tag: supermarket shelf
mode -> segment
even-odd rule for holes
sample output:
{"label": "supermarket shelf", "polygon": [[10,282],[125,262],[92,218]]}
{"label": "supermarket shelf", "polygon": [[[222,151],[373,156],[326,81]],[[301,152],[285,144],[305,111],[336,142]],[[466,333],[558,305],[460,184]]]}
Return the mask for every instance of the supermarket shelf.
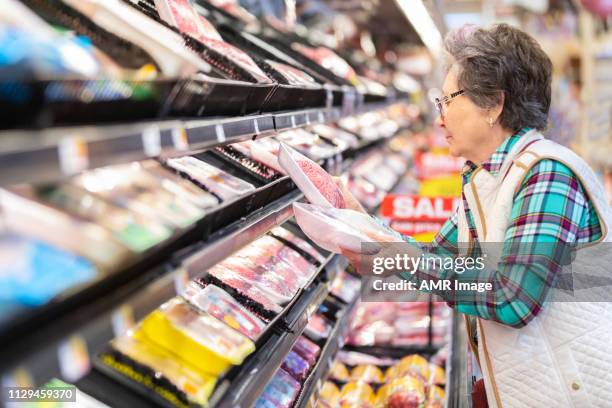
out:
{"label": "supermarket shelf", "polygon": [[[211,398],[210,406],[222,408],[247,407],[252,406],[276,372],[306,327],[310,318],[323,302],[329,293],[329,277],[320,273],[321,280],[310,285],[289,308],[284,317],[286,330],[281,333],[274,334],[251,356],[239,367],[235,367],[235,373],[228,373],[227,378],[219,383],[215,392]],[[335,268],[329,266],[339,257],[330,254],[325,269],[329,272]]]}
{"label": "supermarket shelf", "polygon": [[338,352],[344,345],[344,341],[349,331],[352,314],[359,300],[359,296],[356,296],[343,310],[334,327],[326,343],[321,351],[321,355],[309,376],[304,383],[302,390],[299,397],[294,406],[296,408],[305,408],[310,400],[313,396],[317,397],[323,383],[328,377],[334,359]]}
{"label": "supermarket shelf", "polygon": [[[183,120],[159,121],[99,126],[61,127],[42,130],[12,130],[0,132],[0,185],[40,182],[50,182],[89,169],[162,155],[167,156],[182,155],[216,146],[270,135],[277,131],[314,124],[336,121],[342,117],[340,108],[324,108],[230,118],[214,118],[198,120]],[[352,114],[368,110],[383,108],[386,104],[377,103],[366,105],[348,113]]]}
{"label": "supermarket shelf", "polygon": [[[70,313],[55,319],[47,319],[36,328],[37,336],[26,336],[4,343],[0,360],[0,376],[13,374],[17,368],[24,370],[31,376],[35,384],[43,384],[49,379],[64,372],[60,348],[75,339],[83,345],[91,352],[99,351],[116,335],[124,328],[141,319],[165,301],[177,294],[188,280],[203,272],[206,268],[256,239],[272,228],[283,223],[292,216],[291,204],[303,196],[296,190],[282,198],[272,203],[253,214],[237,221],[211,235],[201,249],[211,260],[216,259],[213,263],[198,264],[198,268],[178,267],[165,263],[144,271],[141,276],[111,291],[97,300],[72,308]],[[175,259],[174,264],[181,265],[180,259]],[[211,256],[208,250],[216,252]],[[185,265],[190,265],[188,257]]]}

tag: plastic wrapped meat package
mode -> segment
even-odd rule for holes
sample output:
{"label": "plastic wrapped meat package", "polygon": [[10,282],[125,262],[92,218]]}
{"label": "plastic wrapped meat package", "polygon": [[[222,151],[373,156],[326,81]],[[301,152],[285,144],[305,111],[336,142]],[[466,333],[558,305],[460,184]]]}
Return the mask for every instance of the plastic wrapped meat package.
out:
{"label": "plastic wrapped meat package", "polygon": [[285,131],[276,136],[279,141],[288,145],[299,151],[313,161],[319,161],[333,156],[342,152],[342,151],[338,146],[326,141],[317,135],[304,129],[297,128],[293,130]]}
{"label": "plastic wrapped meat package", "polygon": [[442,408],[445,406],[446,396],[445,391],[441,388],[437,386],[432,386],[429,388],[428,399],[426,404],[426,408]]}
{"label": "plastic wrapped meat package", "polygon": [[96,195],[91,193],[72,184],[63,184],[56,187],[38,189],[39,198],[69,213],[89,220],[110,230],[114,238],[136,252],[142,252],[165,240],[171,236],[172,229],[152,216],[129,208],[121,208],[114,205]]}
{"label": "plastic wrapped meat package", "polygon": [[[215,377],[204,374],[188,361],[180,359],[177,355],[149,341],[141,341],[128,334],[112,341],[111,346],[114,351],[102,353],[100,357],[101,362],[116,371],[118,375],[125,375],[133,381],[138,382],[141,386],[149,388],[160,396],[172,402],[176,399],[184,404],[190,403],[194,404],[207,405],[208,399],[214,388],[216,381]],[[164,392],[159,392],[160,387]]]}
{"label": "plastic wrapped meat package", "polygon": [[303,287],[310,281],[317,271],[317,267],[310,262],[296,251],[289,247],[285,246],[274,256],[274,262],[279,266],[284,265],[288,265],[290,269],[287,273],[291,272],[296,276],[300,287]]}
{"label": "plastic wrapped meat package", "polygon": [[351,372],[350,381],[361,381],[372,384],[373,383],[381,383],[384,381],[384,377],[383,373],[380,368],[374,365],[359,365],[353,368]]}
{"label": "plastic wrapped meat package", "polygon": [[244,278],[238,273],[224,267],[220,267],[217,265],[208,271],[209,275],[216,279],[219,283],[228,287],[235,291],[239,295],[244,297],[243,301],[255,311],[265,317],[269,319],[282,311],[282,307],[278,304],[271,300],[269,296],[251,281]]}
{"label": "plastic wrapped meat package", "polygon": [[404,376],[404,377],[393,379],[378,390],[378,399],[385,407],[392,408],[418,408],[422,407],[426,400],[425,387],[421,381],[411,376]]}
{"label": "plastic wrapped meat package", "polygon": [[311,317],[306,327],[305,332],[309,337],[317,341],[323,340],[328,338],[332,330],[332,327],[329,321],[319,313],[314,313]]}
{"label": "plastic wrapped meat package", "polygon": [[[293,207],[296,220],[304,233],[319,246],[331,252],[341,253],[343,249],[359,253],[365,250],[374,253],[378,252],[381,248],[380,242],[401,242],[400,238],[378,224],[372,217],[357,211],[345,209],[328,208],[302,203],[294,203]],[[367,248],[362,248],[362,243],[368,243]]]}
{"label": "plastic wrapped meat package", "polygon": [[294,43],[290,46],[299,53],[316,62],[324,68],[329,70],[339,77],[345,79],[355,86],[358,82],[357,75],[353,68],[349,64],[330,49],[323,47],[314,48],[298,43]]}
{"label": "plastic wrapped meat package", "polygon": [[315,79],[303,71],[293,67],[273,60],[268,59],[264,61],[273,68],[284,80],[287,84],[300,87],[306,88],[317,89],[321,87],[315,80]]}
{"label": "plastic wrapped meat package", "polygon": [[224,157],[237,163],[244,168],[257,175],[267,181],[272,181],[281,177],[281,173],[261,162],[252,158],[249,154],[247,154],[231,145],[227,146],[220,146],[214,149],[216,152],[224,156]]}
{"label": "plastic wrapped meat package", "polygon": [[203,289],[198,285],[194,283],[188,286],[182,296],[201,310],[216,318],[254,341],[260,336],[266,327],[262,320],[261,320],[238,303],[233,297],[223,290],[213,285],[208,285]]}
{"label": "plastic wrapped meat package", "polygon": [[257,18],[246,10],[245,8],[241,7],[238,0],[210,0],[210,3],[219,8],[225,11],[236,18],[247,24],[253,23],[257,23]]}
{"label": "plastic wrapped meat package", "polygon": [[350,303],[357,296],[359,292],[361,287],[361,283],[360,279],[347,273],[346,271],[342,270],[334,280],[331,285],[330,292],[335,296],[339,298],[346,303]]}
{"label": "plastic wrapped meat package", "polygon": [[188,201],[178,200],[171,192],[164,189],[160,181],[143,170],[138,163],[124,165],[120,165],[88,171],[72,179],[72,183],[86,190],[91,193],[101,197],[118,207],[142,214],[150,218],[162,221],[170,228],[185,228],[203,217],[204,211]]}
{"label": "plastic wrapped meat package", "polygon": [[0,304],[7,305],[18,305],[28,307],[38,307],[47,303],[57,296],[79,286],[94,281],[99,275],[94,266],[87,260],[40,241],[30,239],[10,233],[4,233],[0,232]]}
{"label": "plastic wrapped meat package", "polygon": [[280,226],[274,228],[271,232],[272,235],[279,237],[291,243],[297,247],[301,250],[309,255],[322,265],[325,261],[325,257],[313,247],[310,243],[294,234],[287,229]]}
{"label": "plastic wrapped meat package", "polygon": [[333,141],[337,144],[340,141],[346,145],[346,146],[354,149],[359,147],[360,143],[358,137],[352,133],[346,131],[342,129],[332,126],[324,124],[318,124],[314,125],[310,128],[313,133],[317,134]]}
{"label": "plastic wrapped meat package", "polygon": [[299,354],[292,350],[289,353],[283,362],[281,367],[293,377],[297,380],[302,383],[306,378],[311,368],[307,361],[299,355]]}
{"label": "plastic wrapped meat package", "polygon": [[389,368],[385,374],[385,380],[388,382],[394,379],[403,377],[407,375],[414,376],[424,383],[428,383],[430,376],[430,364],[423,356],[414,354],[403,357],[397,364]]}
{"label": "plastic wrapped meat package", "polygon": [[187,175],[191,178],[204,186],[210,191],[225,201],[234,199],[245,194],[255,190],[255,187],[251,184],[227,173],[203,161],[193,157],[188,156],[184,157],[167,159],[166,164],[172,168]]}
{"label": "plastic wrapped meat package", "polygon": [[211,73],[211,66],[204,61],[195,53],[186,47],[182,36],[152,19],[138,10],[121,1],[115,0],[62,0],[67,4],[86,16],[101,28],[114,34],[144,50],[155,62],[160,68],[163,73],[169,77],[189,77],[202,72]]}
{"label": "plastic wrapped meat package", "polygon": [[330,378],[334,379],[338,381],[345,382],[349,381],[350,375],[348,368],[338,360],[334,361],[330,370]]}
{"label": "plastic wrapped meat package", "polygon": [[263,138],[258,140],[235,143],[230,146],[234,148],[252,159],[260,162],[284,175],[285,173],[284,169],[280,165],[277,157],[280,146],[280,143],[272,138]]}
{"label": "plastic wrapped meat package", "polygon": [[217,376],[223,373],[233,365],[239,365],[250,354],[256,349],[254,343],[247,337],[206,313],[197,311],[180,298],[175,297],[150,314],[143,320],[134,334],[137,340],[152,342],[161,347],[176,354],[179,358],[188,361],[202,374],[212,376]]}
{"label": "plastic wrapped meat package", "polygon": [[153,177],[157,178],[163,188],[181,201],[188,202],[206,211],[208,211],[218,206],[220,202],[218,198],[212,194],[198,187],[194,184],[182,178],[166,169],[159,163],[153,160],[144,160],[146,161],[131,163],[140,167]]}
{"label": "plastic wrapped meat package", "polygon": [[315,365],[321,350],[319,346],[303,336],[300,336],[296,342],[292,350],[304,359],[308,364],[311,368]]}
{"label": "plastic wrapped meat package", "polygon": [[294,379],[291,375],[281,368],[276,373],[264,390],[262,394],[255,404],[255,408],[291,408],[301,388],[299,382]]}
{"label": "plastic wrapped meat package", "polygon": [[282,143],[279,154],[279,162],[308,200],[313,204],[324,207],[346,208],[346,204],[344,198],[340,189],[329,174],[316,163]]}
{"label": "plastic wrapped meat package", "polygon": [[370,182],[361,177],[352,177],[348,179],[347,187],[359,202],[367,208],[373,208],[379,205],[384,200],[385,192]]}
{"label": "plastic wrapped meat package", "polygon": [[340,403],[340,408],[375,408],[376,400],[376,395],[371,386],[364,382],[355,382],[351,381],[344,385],[341,390]]}

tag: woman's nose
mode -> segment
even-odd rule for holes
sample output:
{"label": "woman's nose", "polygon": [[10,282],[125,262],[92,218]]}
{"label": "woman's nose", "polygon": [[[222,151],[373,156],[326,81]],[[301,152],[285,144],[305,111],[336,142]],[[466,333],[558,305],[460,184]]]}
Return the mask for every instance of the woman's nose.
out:
{"label": "woman's nose", "polygon": [[435,125],[439,126],[440,127],[445,127],[443,119],[441,115],[438,115],[435,121]]}

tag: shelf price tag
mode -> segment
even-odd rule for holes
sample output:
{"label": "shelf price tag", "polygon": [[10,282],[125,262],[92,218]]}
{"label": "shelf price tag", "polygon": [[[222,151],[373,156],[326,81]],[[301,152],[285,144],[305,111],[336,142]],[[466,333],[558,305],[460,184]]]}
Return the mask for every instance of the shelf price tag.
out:
{"label": "shelf price tag", "polygon": [[326,89],[326,108],[331,108],[333,104],[333,93],[331,89]]}
{"label": "shelf price tag", "polygon": [[119,337],[124,334],[135,325],[135,322],[133,308],[129,305],[126,304],[117,309],[112,315],[111,320],[114,336]]}
{"label": "shelf price tag", "polygon": [[184,128],[173,128],[171,132],[174,146],[176,150],[183,151],[188,150],[188,140],[186,132]]}
{"label": "shelf price tag", "polygon": [[61,140],[58,147],[59,158],[61,171],[65,175],[71,175],[76,174],[88,168],[89,163],[87,145],[84,139],[78,136],[76,137],[68,137]]}
{"label": "shelf price tag", "polygon": [[217,140],[220,143],[225,143],[226,139],[226,137],[223,125],[221,124],[216,124],[215,127],[215,132]]}
{"label": "shelf price tag", "polygon": [[63,378],[69,382],[76,382],[86,374],[90,369],[91,365],[86,343],[83,337],[79,335],[73,335],[60,344],[58,351],[58,359],[61,373]]}
{"label": "shelf price tag", "polygon": [[261,132],[258,124],[258,120],[256,119],[254,119],[254,131],[255,135],[259,135]]}
{"label": "shelf price tag", "polygon": [[291,126],[292,128],[296,128],[297,127],[296,122],[295,115],[291,115],[290,119],[291,121]]}
{"label": "shelf price tag", "polygon": [[306,125],[309,125],[307,126],[311,125],[310,115],[308,112],[305,116],[306,121]]}
{"label": "shelf price tag", "polygon": [[142,135],[142,140],[144,152],[146,156],[150,157],[159,156],[161,152],[161,135],[159,127],[155,125],[153,125],[144,129]]}
{"label": "shelf price tag", "polygon": [[178,296],[184,293],[187,286],[189,282],[189,276],[186,269],[180,268],[174,272],[174,279],[175,291]]}
{"label": "shelf price tag", "polygon": [[321,123],[325,123],[325,117],[323,111],[319,111],[318,114],[318,121]]}

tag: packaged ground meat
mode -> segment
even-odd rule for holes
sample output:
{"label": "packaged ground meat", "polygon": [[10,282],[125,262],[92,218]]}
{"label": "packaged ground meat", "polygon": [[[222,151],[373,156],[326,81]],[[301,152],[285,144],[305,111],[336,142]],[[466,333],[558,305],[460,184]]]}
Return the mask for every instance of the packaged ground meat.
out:
{"label": "packaged ground meat", "polygon": [[281,368],[276,373],[265,388],[263,393],[254,406],[257,408],[291,408],[300,390],[300,384],[289,374]]}
{"label": "packaged ground meat", "polygon": [[279,142],[272,138],[264,138],[253,141],[247,141],[230,145],[251,158],[260,162],[282,174],[287,174],[278,162],[277,154],[280,146]]}
{"label": "packaged ground meat", "polygon": [[289,271],[294,274],[300,287],[304,287],[311,279],[317,271],[317,267],[313,264],[309,262],[297,252],[291,248],[285,246],[279,251],[273,259],[273,262],[278,266],[285,264],[289,266]]}
{"label": "packaged ground meat", "polygon": [[304,156],[285,144],[281,143],[278,159],[280,164],[285,170],[311,203],[321,206],[326,207],[332,206],[338,208],[345,208],[346,204],[341,191],[329,174],[316,163]]}
{"label": "packaged ground meat", "polygon": [[322,46],[316,48],[310,47],[300,43],[294,43],[290,46],[299,53],[316,62],[323,67],[331,71],[338,76],[345,79],[355,85],[358,83],[358,78],[356,73],[352,67],[349,64],[330,49]]}
{"label": "packaged ground meat", "polygon": [[382,383],[384,380],[384,376],[381,370],[377,366],[371,365],[359,365],[354,367],[351,373],[350,377],[351,381],[361,381],[369,383]]}
{"label": "packaged ground meat", "polygon": [[255,345],[250,339],[206,313],[197,311],[183,300],[179,298],[173,298],[145,318],[134,333],[136,340],[151,342],[173,353],[183,360],[188,361],[203,375],[218,376],[227,370],[230,366],[241,364],[244,359],[255,350]]}
{"label": "packaged ground meat", "polygon": [[203,289],[196,285],[188,285],[183,295],[186,299],[203,311],[220,320],[229,326],[255,341],[264,330],[266,326],[260,319],[240,305],[236,300],[223,290],[213,285],[209,285]]}
{"label": "packaged ground meat", "polygon": [[300,335],[292,350],[302,357],[311,367],[315,365],[318,357],[320,353],[320,347],[305,337]]}
{"label": "packaged ground meat", "polygon": [[[378,242],[400,242],[401,238],[397,237],[377,223],[372,217],[357,211],[330,207],[326,208],[315,205],[302,203],[294,203],[293,207],[296,220],[304,233],[319,246],[331,252],[340,253],[345,249],[354,252],[361,253],[364,249],[369,251],[373,254],[382,248]],[[367,248],[362,248],[362,243],[368,243]]]}
{"label": "packaged ground meat", "polygon": [[282,364],[282,368],[290,374],[297,380],[302,383],[306,378],[311,368],[311,367],[306,360],[302,358],[299,354],[292,350],[289,353],[285,359]]}
{"label": "packaged ground meat", "polygon": [[310,243],[294,234],[286,228],[280,226],[271,230],[271,234],[275,236],[279,237],[291,243],[314,258],[318,262],[322,265],[325,261],[325,257],[313,247]]}
{"label": "packaged ground meat", "polygon": [[166,164],[172,168],[186,175],[197,182],[203,185],[207,190],[212,192],[218,196],[223,200],[232,200],[256,189],[253,185],[215,167],[203,161],[191,156],[167,159]]}

